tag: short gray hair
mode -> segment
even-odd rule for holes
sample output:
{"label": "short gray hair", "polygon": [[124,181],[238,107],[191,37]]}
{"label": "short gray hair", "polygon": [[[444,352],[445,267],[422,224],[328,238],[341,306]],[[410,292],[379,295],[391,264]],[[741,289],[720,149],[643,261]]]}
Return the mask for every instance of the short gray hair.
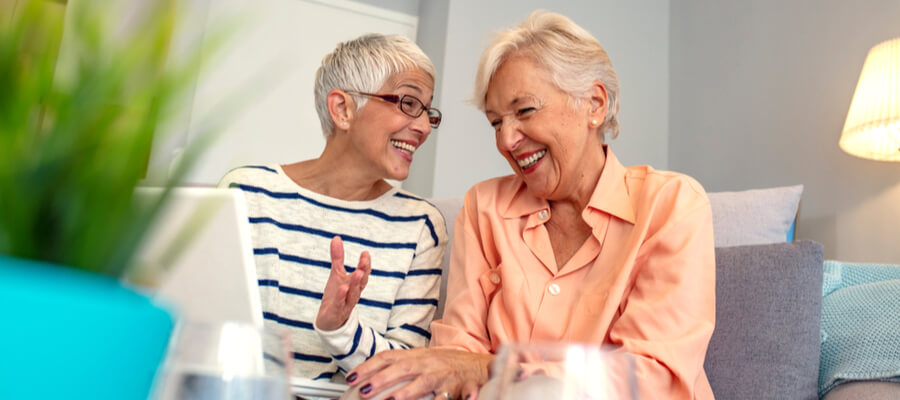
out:
{"label": "short gray hair", "polygon": [[527,20],[516,27],[500,33],[492,44],[483,52],[476,75],[475,90],[472,101],[481,111],[485,110],[485,98],[490,81],[502,63],[511,58],[520,55],[528,57],[548,71],[551,80],[559,89],[569,94],[575,105],[586,99],[594,81],[601,81],[607,92],[607,113],[599,129],[605,136],[608,132],[613,138],[618,135],[619,127],[617,116],[619,105],[618,99],[619,85],[617,75],[605,50],[591,34],[563,15],[541,10],[532,13]]}
{"label": "short gray hair", "polygon": [[[401,35],[367,34],[355,39],[339,43],[333,51],[324,57],[316,73],[314,92],[316,108],[324,136],[329,138],[334,128],[327,104],[327,94],[334,89],[374,93],[380,89],[391,75],[405,71],[418,69],[424,71],[434,80],[436,74],[433,64],[421,49],[409,39]],[[366,97],[356,97],[357,111],[367,102]]]}

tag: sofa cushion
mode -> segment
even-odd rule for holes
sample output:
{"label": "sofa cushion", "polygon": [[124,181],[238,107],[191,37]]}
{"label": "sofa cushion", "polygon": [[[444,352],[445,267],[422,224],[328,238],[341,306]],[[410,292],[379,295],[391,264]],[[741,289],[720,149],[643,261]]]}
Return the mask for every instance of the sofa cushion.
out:
{"label": "sofa cushion", "polygon": [[735,192],[714,192],[708,193],[713,214],[714,234],[715,247],[720,247],[784,242],[793,239],[788,237],[796,217],[803,185],[750,190]]}
{"label": "sofa cushion", "polygon": [[783,243],[716,248],[716,327],[710,343],[705,363],[706,371],[716,397],[724,399],[816,399],[820,344],[820,331],[823,252],[823,246],[810,240]]}

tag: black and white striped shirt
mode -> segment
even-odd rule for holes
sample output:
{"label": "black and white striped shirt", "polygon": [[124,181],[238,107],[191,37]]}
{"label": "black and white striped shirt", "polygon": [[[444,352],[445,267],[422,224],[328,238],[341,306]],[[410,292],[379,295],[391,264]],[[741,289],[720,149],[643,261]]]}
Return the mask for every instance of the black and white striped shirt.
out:
{"label": "black and white striped shirt", "polygon": [[[397,187],[375,199],[367,201],[345,201],[316,193],[299,186],[286,175],[279,165],[242,167],[232,170],[220,181],[220,187],[238,188],[245,194],[266,327],[289,331],[293,348],[293,374],[312,379],[330,379],[339,372],[345,373],[378,352],[387,349],[425,346],[430,338],[429,325],[437,308],[441,274],[441,261],[448,242],[447,230],[440,212],[430,203]],[[336,235],[341,237],[345,248],[345,268],[352,273],[363,250],[371,254],[372,271],[358,303],[346,324],[334,331],[324,332],[313,327],[324,288],[330,272],[330,241]]]}

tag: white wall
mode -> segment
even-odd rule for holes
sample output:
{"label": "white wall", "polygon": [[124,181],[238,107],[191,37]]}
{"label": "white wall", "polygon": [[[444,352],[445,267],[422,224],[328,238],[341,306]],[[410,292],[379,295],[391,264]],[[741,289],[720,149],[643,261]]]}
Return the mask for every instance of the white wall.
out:
{"label": "white wall", "polygon": [[[354,0],[353,1],[366,4],[377,7],[402,13],[413,16],[416,16],[419,12],[420,4],[420,0]],[[425,0],[426,3],[432,0]]]}
{"label": "white wall", "polygon": [[797,228],[798,238],[815,240],[825,245],[825,258],[853,261],[900,263],[900,163],[876,162],[853,157],[839,150],[838,140],[867,50],[878,42],[900,36],[900,0],[872,0],[855,3],[841,0],[744,1],[672,0],[669,168],[695,176],[709,191],[735,190],[801,183],[805,185]]}
{"label": "white wall", "polygon": [[[669,0],[627,2],[610,0],[576,1],[554,1],[522,0],[518,1],[426,0],[421,3],[419,35],[429,26],[445,30],[446,41],[443,50],[439,44],[419,42],[432,58],[441,60],[435,103],[443,112],[445,119],[441,127],[429,139],[435,147],[433,179],[429,182],[419,174],[429,174],[428,167],[422,168],[426,153],[418,154],[410,178],[403,187],[427,196],[458,197],[478,181],[511,173],[510,168],[495,148],[493,132],[483,115],[467,102],[473,88],[474,75],[481,52],[490,41],[489,33],[521,23],[534,9],[543,8],[564,14],[593,33],[606,48],[619,75],[622,96],[620,110],[622,131],[619,138],[610,143],[624,164],[651,164],[660,168],[668,167]],[[441,26],[437,14],[446,6],[446,26]],[[444,51],[437,56],[433,50]]]}
{"label": "white wall", "polygon": [[[176,33],[174,52],[209,50],[215,32],[228,24],[234,24],[226,43],[217,51],[210,64],[197,79],[185,115],[163,128],[157,138],[151,162],[154,171],[164,172],[185,145],[200,140],[200,134],[212,124],[217,137],[200,158],[186,180],[190,184],[214,184],[229,170],[240,165],[277,163],[284,164],[318,157],[325,145],[313,99],[314,76],[323,56],[334,49],[335,44],[369,32],[396,33],[415,39],[417,24],[417,5],[414,0],[396,4],[403,12],[345,0],[185,0],[180,3],[188,10]],[[190,38],[203,40],[199,46],[186,46]],[[152,182],[160,179],[151,175]]]}
{"label": "white wall", "polygon": [[[445,0],[426,0],[421,3],[418,16],[419,20],[417,38],[417,43],[433,62],[437,75],[432,106],[445,111],[443,105],[444,61],[445,51],[447,44],[447,25],[449,2]],[[433,131],[428,140],[415,152],[409,175],[402,185],[405,189],[424,196],[431,196],[433,192],[435,164],[438,138],[442,132],[448,132],[445,128],[446,124],[442,123],[442,127]]]}

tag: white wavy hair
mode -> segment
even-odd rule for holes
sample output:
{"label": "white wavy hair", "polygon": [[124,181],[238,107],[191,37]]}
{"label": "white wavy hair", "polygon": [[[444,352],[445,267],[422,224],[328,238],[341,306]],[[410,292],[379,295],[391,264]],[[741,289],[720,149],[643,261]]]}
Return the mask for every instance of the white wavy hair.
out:
{"label": "white wavy hair", "polygon": [[[324,57],[316,73],[314,92],[316,108],[324,136],[328,137],[333,133],[334,123],[328,110],[327,96],[330,91],[335,89],[373,93],[379,90],[390,77],[403,71],[419,69],[425,72],[434,81],[436,73],[432,62],[418,46],[409,39],[401,35],[367,34],[355,39],[339,43],[333,51]],[[358,111],[367,103],[367,97],[355,97]]]}
{"label": "white wavy hair", "polygon": [[614,138],[618,135],[619,127],[617,116],[619,105],[619,85],[617,75],[605,50],[591,34],[563,15],[542,10],[536,10],[519,26],[499,33],[493,43],[484,50],[477,70],[474,95],[472,101],[482,112],[485,108],[485,99],[488,87],[493,76],[503,62],[515,56],[525,56],[546,69],[553,84],[570,96],[571,104],[576,105],[587,99],[594,81],[600,81],[607,90],[607,110],[605,118],[599,129],[605,138],[608,133]]}

